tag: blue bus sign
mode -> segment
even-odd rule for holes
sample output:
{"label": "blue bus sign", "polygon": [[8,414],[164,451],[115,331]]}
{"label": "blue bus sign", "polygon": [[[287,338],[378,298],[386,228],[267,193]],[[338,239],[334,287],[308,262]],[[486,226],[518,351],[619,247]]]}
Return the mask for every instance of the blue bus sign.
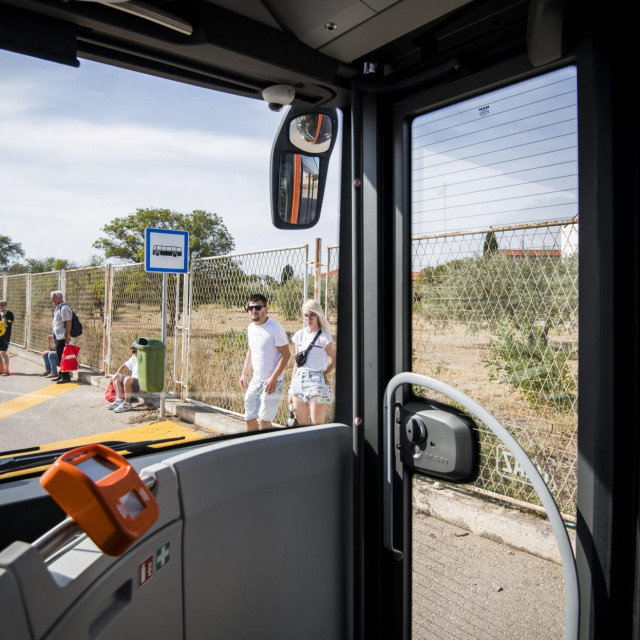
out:
{"label": "blue bus sign", "polygon": [[145,228],[145,271],[150,272],[173,273],[186,273],[188,269],[188,247],[189,233],[185,231]]}

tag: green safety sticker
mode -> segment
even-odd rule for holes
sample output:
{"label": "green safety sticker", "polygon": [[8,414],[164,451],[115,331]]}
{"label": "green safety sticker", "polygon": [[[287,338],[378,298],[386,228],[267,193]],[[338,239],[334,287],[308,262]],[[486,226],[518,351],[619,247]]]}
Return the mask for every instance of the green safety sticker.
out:
{"label": "green safety sticker", "polygon": [[155,556],[155,565],[156,571],[162,569],[165,565],[169,563],[170,559],[170,542],[168,542],[157,550]]}

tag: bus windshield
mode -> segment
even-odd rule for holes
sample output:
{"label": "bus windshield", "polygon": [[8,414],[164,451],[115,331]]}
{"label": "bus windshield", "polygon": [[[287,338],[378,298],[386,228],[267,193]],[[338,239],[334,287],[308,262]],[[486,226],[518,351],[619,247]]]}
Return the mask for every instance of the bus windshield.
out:
{"label": "bus windshield", "polygon": [[[255,359],[244,372],[250,325],[260,326],[250,310],[252,295],[265,296],[264,316],[281,327],[284,343],[293,356],[297,348],[291,339],[306,326],[301,305],[315,299],[328,322],[326,333],[337,337],[338,186],[336,169],[332,166],[326,189],[322,222],[312,229],[287,234],[273,228],[270,218],[269,162],[272,142],[286,111],[275,113],[263,101],[230,95],[84,60],[77,69],[1,50],[0,54],[1,170],[4,176],[3,198],[9,217],[0,240],[2,297],[11,316],[8,372],[29,374],[11,379],[11,399],[27,398],[28,411],[17,409],[0,414],[0,461],[25,450],[60,449],[78,442],[169,442],[245,432],[253,426],[243,398],[256,367]],[[52,324],[66,304],[81,320],[83,331],[68,341],[76,348],[77,370],[63,371],[61,361],[51,364],[60,338]],[[183,248],[168,237],[145,248],[145,228],[188,231],[188,274],[146,271],[145,250],[159,265],[182,264]],[[302,222],[315,216],[315,158],[300,155],[297,169],[303,197],[295,216]],[[292,356],[281,373],[284,388],[269,420],[258,420],[258,426],[285,426],[290,419]],[[220,410],[220,418],[204,426],[179,420],[174,404],[199,403]],[[123,417],[110,404],[130,400],[131,410]],[[329,422],[334,412],[330,401],[316,421]],[[314,140],[324,138],[324,129],[315,122]],[[138,378],[127,395],[126,378]],[[113,376],[115,390],[106,389]]]}

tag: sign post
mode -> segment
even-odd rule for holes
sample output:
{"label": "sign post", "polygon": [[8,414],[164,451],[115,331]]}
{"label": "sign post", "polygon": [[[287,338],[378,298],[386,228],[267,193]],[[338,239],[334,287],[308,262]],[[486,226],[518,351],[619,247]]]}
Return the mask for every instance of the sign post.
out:
{"label": "sign post", "polygon": [[[189,235],[187,231],[145,228],[145,271],[162,273],[162,300],[161,304],[162,314],[161,340],[165,346],[165,355],[166,353],[166,317],[168,273],[186,273],[188,269],[188,257]],[[165,391],[164,384],[160,399],[160,409],[159,418],[165,418]],[[166,355],[165,356],[165,370],[166,368]],[[165,372],[163,371],[163,381]]]}

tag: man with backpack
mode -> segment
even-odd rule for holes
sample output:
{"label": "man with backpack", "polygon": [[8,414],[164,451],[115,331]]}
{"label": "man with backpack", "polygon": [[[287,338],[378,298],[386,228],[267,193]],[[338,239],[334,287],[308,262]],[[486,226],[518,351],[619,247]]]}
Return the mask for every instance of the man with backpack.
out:
{"label": "man with backpack", "polygon": [[[62,291],[52,291],[50,295],[52,304],[54,305],[52,325],[52,333],[55,343],[56,351],[58,358],[58,362],[62,362],[62,354],[65,346],[71,342],[71,329],[73,312],[70,306],[64,302],[64,297]],[[71,373],[60,371],[56,377],[50,379],[59,384],[67,383],[71,381]]]}

